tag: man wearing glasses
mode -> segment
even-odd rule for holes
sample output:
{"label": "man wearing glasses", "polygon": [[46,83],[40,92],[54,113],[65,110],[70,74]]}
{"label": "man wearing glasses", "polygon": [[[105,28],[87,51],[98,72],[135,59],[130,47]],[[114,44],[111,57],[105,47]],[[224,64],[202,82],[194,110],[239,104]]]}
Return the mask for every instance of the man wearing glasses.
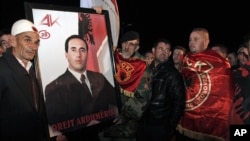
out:
{"label": "man wearing glasses", "polygon": [[119,116],[113,121],[114,125],[104,131],[104,135],[100,134],[101,140],[104,139],[105,141],[109,139],[113,141],[126,140],[135,140],[135,133],[138,127],[138,122],[141,117],[146,105],[149,100],[151,93],[151,72],[147,66],[146,62],[143,55],[138,52],[139,48],[139,34],[134,31],[127,31],[122,37],[120,41],[121,45],[121,48],[114,51],[116,67],[117,73],[116,71],[115,77],[120,87],[121,107]]}

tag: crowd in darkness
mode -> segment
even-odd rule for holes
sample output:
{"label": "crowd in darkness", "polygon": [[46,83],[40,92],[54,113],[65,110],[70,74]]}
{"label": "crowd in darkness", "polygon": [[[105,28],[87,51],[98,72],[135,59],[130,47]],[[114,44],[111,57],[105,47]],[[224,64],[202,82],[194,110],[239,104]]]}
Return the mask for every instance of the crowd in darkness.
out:
{"label": "crowd in darkness", "polygon": [[[232,23],[232,21],[242,21],[239,15],[233,11],[234,7],[228,6],[227,7],[219,5],[218,3],[209,2],[206,7],[202,6],[198,6],[200,3],[193,4],[191,1],[189,6],[180,5],[178,2],[171,2],[171,7],[175,7],[177,9],[181,9],[186,12],[178,13],[173,13],[173,11],[165,8],[163,2],[152,3],[151,1],[147,2],[143,2],[143,6],[141,6],[141,2],[136,2],[132,0],[117,0],[120,13],[121,25],[121,33],[125,31],[132,30],[138,31],[141,35],[141,46],[144,48],[140,48],[140,52],[145,52],[153,46],[153,42],[158,38],[164,36],[172,41],[173,45],[182,45],[186,47],[188,44],[188,35],[190,30],[194,27],[203,27],[207,28],[210,32],[211,38],[211,43],[222,43],[228,46],[230,51],[237,51],[238,46],[243,42],[243,37],[246,33],[250,32],[250,29],[248,21]],[[13,6],[13,1],[1,1],[0,28],[10,27],[13,22],[18,19],[25,17],[25,12],[23,4],[24,1],[20,0],[20,1],[15,2],[15,12],[8,12]],[[43,3],[79,7],[80,0],[70,0],[72,1],[64,0],[26,0],[26,2],[39,3]],[[246,5],[248,4],[240,3],[235,2],[234,5],[238,5],[240,7],[239,12],[243,18],[246,13],[248,13]],[[204,11],[203,17],[191,16],[194,12],[199,10]],[[157,17],[167,17],[169,20],[161,20],[159,23]],[[216,14],[210,14],[211,7]],[[148,18],[143,18],[148,15],[146,14],[149,13]],[[188,21],[184,20],[188,16]],[[216,19],[216,22],[213,21]]]}

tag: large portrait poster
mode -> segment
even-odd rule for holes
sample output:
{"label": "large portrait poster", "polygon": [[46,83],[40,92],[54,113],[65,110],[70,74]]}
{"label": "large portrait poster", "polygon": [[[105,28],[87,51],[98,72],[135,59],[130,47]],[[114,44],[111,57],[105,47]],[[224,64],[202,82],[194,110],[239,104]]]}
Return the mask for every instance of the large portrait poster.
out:
{"label": "large portrait poster", "polygon": [[[72,131],[98,124],[114,119],[118,114],[117,85],[113,76],[114,76],[115,69],[113,55],[112,42],[107,11],[103,10],[102,14],[97,14],[93,9],[67,7],[43,4],[25,3],[26,18],[34,22],[39,31],[40,37],[40,45],[38,53],[35,59],[37,74],[40,81],[44,96],[50,133],[51,138],[61,133]],[[81,81],[76,72],[69,70],[70,61],[66,56],[67,52],[65,48],[65,40],[72,35],[78,35],[84,39],[87,43],[88,47],[86,70],[88,87],[91,94],[88,95],[82,85]]]}

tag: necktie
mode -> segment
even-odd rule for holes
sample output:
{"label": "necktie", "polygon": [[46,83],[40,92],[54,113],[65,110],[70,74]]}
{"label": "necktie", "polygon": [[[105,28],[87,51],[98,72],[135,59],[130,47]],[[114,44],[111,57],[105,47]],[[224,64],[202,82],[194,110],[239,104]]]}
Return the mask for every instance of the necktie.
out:
{"label": "necktie", "polygon": [[80,80],[81,78],[82,84],[87,93],[88,94],[92,96],[91,92],[90,92],[89,88],[86,83],[85,80],[86,79],[84,74],[82,74]]}

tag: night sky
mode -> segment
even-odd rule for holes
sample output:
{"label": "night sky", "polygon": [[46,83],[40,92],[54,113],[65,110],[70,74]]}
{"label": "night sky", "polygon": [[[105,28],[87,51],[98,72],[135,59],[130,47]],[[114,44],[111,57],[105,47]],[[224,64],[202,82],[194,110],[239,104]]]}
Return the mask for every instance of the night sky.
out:
{"label": "night sky", "polygon": [[[209,2],[203,1],[194,2],[186,1],[185,3],[177,1],[171,2],[172,1],[155,0],[153,4],[152,1],[128,0],[117,0],[119,8],[121,23],[121,34],[126,31],[133,30],[139,32],[141,40],[140,48],[140,52],[145,52],[146,50],[150,50],[154,42],[159,38],[164,37],[170,40],[173,45],[182,45],[188,48],[188,42],[189,34],[194,27],[202,27],[207,28],[210,33],[211,45],[217,43],[225,44],[230,50],[237,50],[238,46],[243,42],[243,37],[250,32],[250,21],[249,19],[250,9],[247,3],[233,2],[220,3],[208,1]],[[18,1],[1,1],[1,28],[10,28],[13,22],[20,18],[24,18],[25,16],[23,1],[16,0]],[[26,2],[64,5],[78,7],[80,4],[79,0],[26,0]]]}

